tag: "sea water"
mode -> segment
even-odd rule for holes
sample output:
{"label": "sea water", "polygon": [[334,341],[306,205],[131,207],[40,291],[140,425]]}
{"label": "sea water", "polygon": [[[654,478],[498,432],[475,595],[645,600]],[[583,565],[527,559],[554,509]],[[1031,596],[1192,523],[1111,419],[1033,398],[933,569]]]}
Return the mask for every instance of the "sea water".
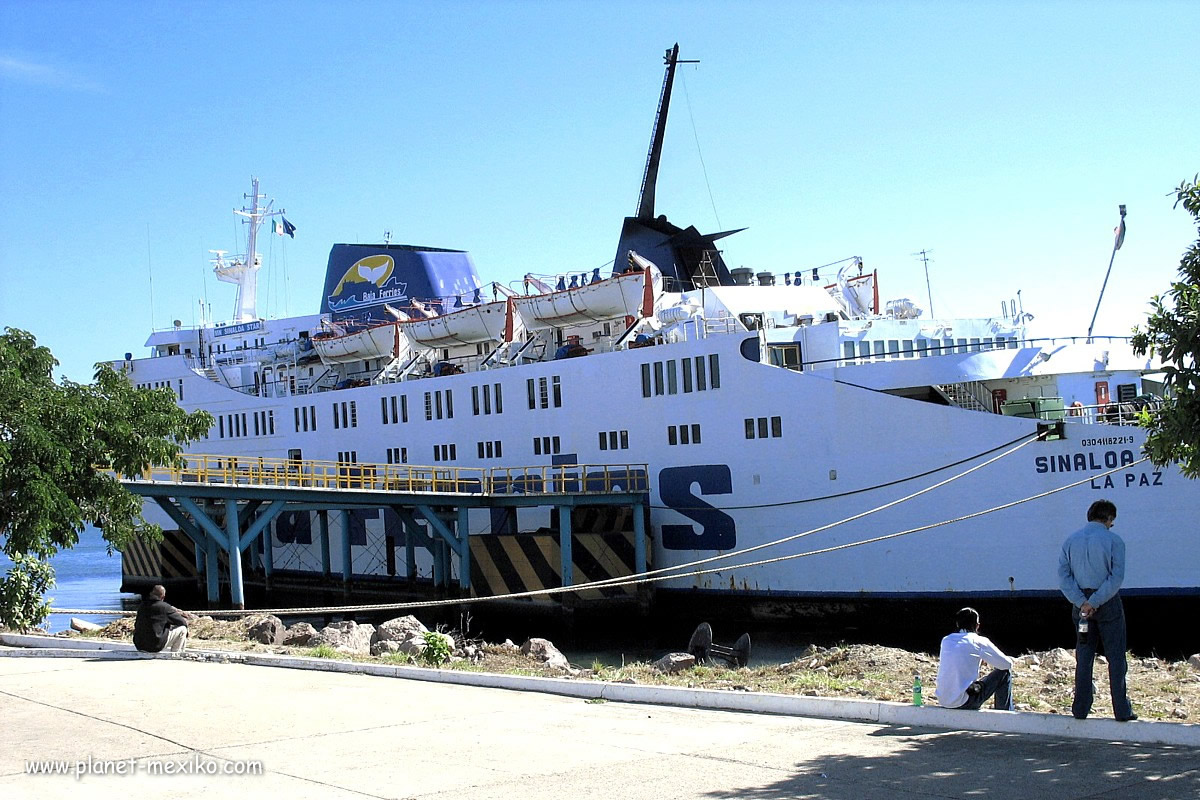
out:
{"label": "sea water", "polygon": [[[52,558],[51,563],[55,569],[56,584],[48,593],[52,607],[96,610],[121,609],[123,599],[136,600],[137,595],[122,595],[119,590],[121,583],[121,555],[116,551],[109,557],[106,544],[99,529],[89,526],[81,533],[79,541],[73,549],[61,551]],[[69,628],[70,616],[54,614],[47,619],[46,626],[52,633]],[[98,624],[107,624],[116,617],[96,615],[73,615]],[[12,561],[0,552],[0,573],[6,573],[12,565]]]}

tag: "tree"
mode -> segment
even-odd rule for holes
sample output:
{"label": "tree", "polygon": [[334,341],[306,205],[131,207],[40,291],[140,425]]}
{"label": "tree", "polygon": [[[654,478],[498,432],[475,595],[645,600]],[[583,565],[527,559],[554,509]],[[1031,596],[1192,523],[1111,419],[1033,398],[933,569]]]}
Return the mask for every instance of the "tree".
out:
{"label": "tree", "polygon": [[151,542],[161,541],[161,529],[142,518],[141,500],[123,487],[113,473],[135,475],[150,467],[178,463],[182,448],[207,433],[214,420],[204,411],[188,413],[178,407],[170,389],[138,389],[107,363],[96,364],[94,384],[56,383],[52,373],[58,363],[47,348],[38,346],[33,334],[8,327],[0,338],[0,531],[4,551],[15,563],[0,586],[0,619],[14,627],[27,628],[44,621],[47,609],[40,597],[54,582],[47,560],[60,550],[73,547],[87,522],[101,528],[111,554],[139,537]]}
{"label": "tree", "polygon": [[1176,208],[1181,204],[1197,224],[1198,239],[1182,255],[1177,278],[1165,295],[1152,298],[1152,311],[1145,331],[1135,327],[1132,343],[1135,354],[1157,356],[1162,362],[1168,396],[1159,408],[1143,410],[1140,423],[1149,430],[1145,448],[1153,463],[1160,466],[1171,461],[1177,462],[1185,475],[1192,478],[1200,477],[1200,173],[1190,183],[1185,181],[1176,190]]}

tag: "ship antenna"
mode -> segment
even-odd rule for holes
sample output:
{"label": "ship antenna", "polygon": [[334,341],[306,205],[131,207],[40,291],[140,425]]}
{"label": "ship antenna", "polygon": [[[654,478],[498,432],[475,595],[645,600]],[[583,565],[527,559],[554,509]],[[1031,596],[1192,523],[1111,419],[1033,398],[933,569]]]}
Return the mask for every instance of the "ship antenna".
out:
{"label": "ship antenna", "polygon": [[1122,203],[1119,207],[1120,220],[1118,225],[1114,230],[1114,244],[1108,268],[1087,334],[1087,343],[1092,343],[1092,333],[1102,298],[1110,275],[1116,252],[1122,246],[1125,235],[1126,228],[1125,224],[1126,206]]}
{"label": "ship antenna", "polygon": [[699,60],[678,60],[679,46],[677,42],[672,48],[667,50],[663,60],[666,65],[665,77],[652,133],[652,138],[643,179],[636,216],[639,221],[653,220],[656,185],[676,65],[680,63],[699,63]]}
{"label": "ship antenna", "polygon": [[927,286],[927,296],[929,303],[929,312],[930,318],[934,318],[930,281],[928,267],[928,263],[933,260],[928,255],[934,251],[931,249],[924,249],[916,253],[913,253],[912,256],[917,257],[923,262]]}

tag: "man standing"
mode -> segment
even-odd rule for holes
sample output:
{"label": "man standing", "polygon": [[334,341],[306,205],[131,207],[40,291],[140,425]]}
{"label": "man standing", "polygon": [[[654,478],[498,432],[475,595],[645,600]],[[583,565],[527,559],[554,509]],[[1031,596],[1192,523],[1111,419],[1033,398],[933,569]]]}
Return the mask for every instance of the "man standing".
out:
{"label": "man standing", "polygon": [[165,649],[171,652],[181,652],[184,648],[188,634],[187,622],[181,611],[165,602],[165,588],[161,585],[155,585],[149,591],[140,605],[136,616],[133,639],[136,649],[145,652],[159,652]]}
{"label": "man standing", "polygon": [[[940,706],[970,710],[978,710],[987,699],[994,695],[993,707],[998,710],[1013,711],[1011,671],[1014,662],[987,638],[979,635],[979,614],[973,608],[965,607],[956,614],[957,632],[944,637],[941,643],[939,667],[937,677],[937,696]],[[979,679],[981,660],[995,669],[985,678]]]}
{"label": "man standing", "polygon": [[1113,710],[1117,721],[1137,720],[1127,695],[1126,628],[1122,602],[1119,593],[1125,572],[1125,545],[1122,539],[1111,531],[1118,511],[1109,500],[1098,500],[1089,507],[1085,526],[1068,537],[1063,545],[1058,568],[1061,591],[1072,604],[1072,618],[1078,631],[1076,650],[1077,661],[1072,712],[1076,719],[1087,718],[1093,703],[1093,667],[1098,645],[1102,645],[1107,658]]}

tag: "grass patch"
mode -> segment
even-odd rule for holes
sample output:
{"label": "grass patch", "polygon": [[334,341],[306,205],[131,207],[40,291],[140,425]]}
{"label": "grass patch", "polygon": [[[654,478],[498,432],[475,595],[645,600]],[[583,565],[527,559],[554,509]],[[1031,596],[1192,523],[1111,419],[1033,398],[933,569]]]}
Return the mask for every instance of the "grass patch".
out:
{"label": "grass patch", "polygon": [[335,648],[327,644],[320,644],[310,650],[310,657],[329,659],[336,659],[340,658],[344,655],[338,652]]}

